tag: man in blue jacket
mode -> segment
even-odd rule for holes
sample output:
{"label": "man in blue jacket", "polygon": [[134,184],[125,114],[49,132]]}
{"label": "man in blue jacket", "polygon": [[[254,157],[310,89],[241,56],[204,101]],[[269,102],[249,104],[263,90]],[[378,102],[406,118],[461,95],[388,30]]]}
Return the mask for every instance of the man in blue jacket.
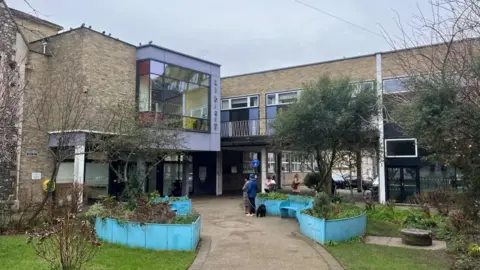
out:
{"label": "man in blue jacket", "polygon": [[247,193],[250,204],[250,216],[255,216],[256,208],[255,203],[255,199],[257,192],[257,185],[256,178],[254,174],[250,174],[250,178],[247,187]]}

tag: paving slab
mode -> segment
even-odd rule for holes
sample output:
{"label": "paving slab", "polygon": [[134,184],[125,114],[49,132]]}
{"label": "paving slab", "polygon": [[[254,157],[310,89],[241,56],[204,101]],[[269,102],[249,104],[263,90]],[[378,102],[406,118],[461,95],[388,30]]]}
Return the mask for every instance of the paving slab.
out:
{"label": "paving slab", "polygon": [[415,249],[428,250],[443,250],[447,249],[446,242],[442,241],[433,240],[432,246],[428,246],[424,247],[407,245],[403,244],[401,238],[391,237],[368,236],[365,239],[365,243],[370,244],[398,247]]}
{"label": "paving slab", "polygon": [[299,231],[297,222],[293,219],[282,219],[275,217],[258,218],[244,216],[242,204],[242,197],[223,197],[216,197],[192,199],[193,209],[199,212],[202,216],[202,239],[207,236],[209,240],[209,251],[203,250],[202,255],[192,265],[192,269],[200,270],[213,269],[260,269],[264,270],[275,269],[287,270],[292,269],[332,269],[322,255],[294,233]]}

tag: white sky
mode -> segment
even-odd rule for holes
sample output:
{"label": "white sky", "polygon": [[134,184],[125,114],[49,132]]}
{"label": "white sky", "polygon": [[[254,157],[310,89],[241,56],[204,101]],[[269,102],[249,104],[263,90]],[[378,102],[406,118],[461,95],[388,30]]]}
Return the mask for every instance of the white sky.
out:
{"label": "white sky", "polygon": [[[151,40],[155,44],[223,65],[222,76],[226,76],[309,63],[373,53],[391,49],[385,39],[309,8],[291,0],[139,0],[132,1],[120,0],[29,0],[30,4],[40,12],[39,16],[62,26],[66,29],[77,27],[84,23],[99,31],[105,31],[113,36],[136,45],[140,42],[144,44]],[[382,25],[388,32],[394,35],[399,32],[394,19],[398,14],[404,22],[412,21],[413,14],[419,14],[417,4],[423,10],[428,10],[428,0],[303,0],[301,1],[380,34]],[[32,14],[32,9],[22,0],[6,0],[9,6]]]}

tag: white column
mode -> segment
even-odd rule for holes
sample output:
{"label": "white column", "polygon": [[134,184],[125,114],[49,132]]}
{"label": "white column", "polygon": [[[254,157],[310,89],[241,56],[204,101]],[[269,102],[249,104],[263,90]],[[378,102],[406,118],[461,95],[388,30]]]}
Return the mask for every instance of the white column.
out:
{"label": "white column", "polygon": [[222,153],[220,150],[216,155],[216,194],[217,196],[222,195],[223,191],[223,170],[222,165],[223,167],[222,160]]}
{"label": "white column", "polygon": [[[76,145],[75,147],[74,168],[74,186],[79,187],[77,188],[82,188],[83,184],[84,184],[85,172],[85,143],[83,142],[81,143]],[[83,203],[83,190],[80,190],[79,200],[78,204],[80,208]]]}
{"label": "white column", "polygon": [[267,149],[265,146],[263,149],[262,147],[260,158],[261,158],[260,165],[261,172],[260,175],[260,179],[257,180],[261,181],[261,192],[264,193],[265,193],[266,186],[265,185],[265,181],[267,177],[268,163],[268,156]]}
{"label": "white column", "polygon": [[379,202],[383,204],[386,202],[386,181],[385,177],[384,142],[384,131],[383,106],[383,94],[382,71],[382,55],[377,53],[376,58],[376,72],[378,104],[379,110],[377,119],[378,123],[379,135],[379,142],[378,165],[379,187]]}
{"label": "white column", "polygon": [[182,195],[184,196],[188,196],[189,194],[189,180],[188,182],[189,174],[189,160],[187,155],[183,155],[182,164]]}

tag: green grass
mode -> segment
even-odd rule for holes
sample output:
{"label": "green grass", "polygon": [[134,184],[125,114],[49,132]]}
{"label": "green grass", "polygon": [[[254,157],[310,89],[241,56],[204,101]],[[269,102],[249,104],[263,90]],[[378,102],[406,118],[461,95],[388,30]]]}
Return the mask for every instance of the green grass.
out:
{"label": "green grass", "polygon": [[[99,270],[114,269],[118,270],[153,269],[184,270],[192,263],[195,257],[195,252],[163,252],[138,249],[133,249],[104,243],[100,246],[95,258],[86,265],[85,269]],[[34,249],[26,242],[26,237],[22,236],[0,236],[0,269],[25,270],[45,270],[49,269],[48,264],[43,260],[36,256]]]}
{"label": "green grass", "polygon": [[402,226],[398,224],[393,223],[380,220],[371,219],[367,219],[367,235],[376,236],[401,237],[400,236],[400,231]]}
{"label": "green grass", "polygon": [[422,270],[427,270],[436,269],[434,270],[450,269],[451,261],[447,254],[443,251],[428,251],[422,250],[401,248],[359,243],[340,243],[335,246],[324,247],[347,269],[352,270],[374,270],[378,269],[399,270],[409,269]]}

